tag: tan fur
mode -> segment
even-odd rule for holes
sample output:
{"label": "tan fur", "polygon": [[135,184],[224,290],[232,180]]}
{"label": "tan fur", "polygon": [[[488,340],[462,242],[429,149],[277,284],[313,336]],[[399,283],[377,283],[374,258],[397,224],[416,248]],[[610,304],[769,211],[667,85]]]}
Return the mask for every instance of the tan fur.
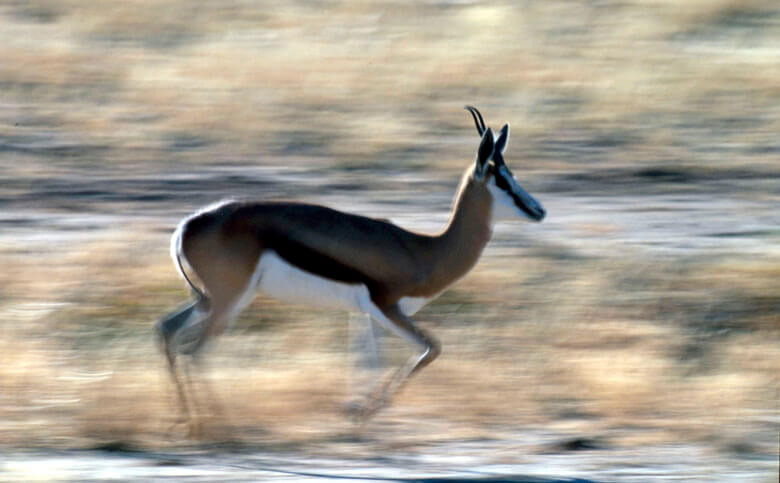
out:
{"label": "tan fur", "polygon": [[[284,213],[279,214],[262,203],[229,203],[192,219],[184,228],[182,234],[182,249],[184,257],[202,283],[217,310],[227,309],[244,290],[264,249],[264,242],[255,234],[260,230],[284,230],[293,232],[292,239],[305,245],[314,247],[337,263],[357,270],[376,283],[371,289],[372,300],[381,308],[394,305],[403,297],[429,297],[439,293],[470,270],[477,261],[490,237],[491,195],[482,182],[469,178],[460,189],[448,227],[438,235],[428,235],[409,232],[385,221],[334,212],[328,225],[324,227],[313,211],[310,219],[303,217],[292,219]],[[298,205],[299,211],[305,214],[307,205]]]}
{"label": "tan fur", "polygon": [[[385,405],[409,377],[432,362],[440,353],[440,344],[404,313],[399,303],[402,299],[424,301],[437,295],[468,272],[476,263],[491,236],[494,200],[487,183],[490,178],[488,162],[494,153],[494,134],[488,127],[482,136],[476,163],[465,174],[458,191],[449,224],[436,236],[411,232],[387,221],[341,212],[312,204],[230,201],[196,214],[182,223],[172,243],[174,257],[188,282],[187,270],[201,281],[202,291],[193,285],[198,295],[196,302],[165,318],[158,326],[184,411],[188,414],[186,396],[175,370],[176,333],[197,314],[207,314],[197,322],[203,329],[193,347],[185,349],[195,355],[204,343],[223,332],[229,320],[258,284],[267,284],[266,289],[281,296],[315,293],[329,297],[309,300],[320,304],[343,296],[349,306],[368,313],[374,320],[420,346],[424,350],[399,369],[376,390],[359,414],[366,418]],[[293,292],[273,291],[274,287],[293,287]]]}

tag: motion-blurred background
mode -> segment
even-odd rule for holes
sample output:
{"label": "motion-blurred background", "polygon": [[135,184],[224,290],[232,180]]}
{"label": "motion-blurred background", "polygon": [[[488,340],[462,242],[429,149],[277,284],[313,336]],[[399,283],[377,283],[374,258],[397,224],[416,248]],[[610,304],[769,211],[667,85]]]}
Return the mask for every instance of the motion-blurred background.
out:
{"label": "motion-blurred background", "polygon": [[[179,444],[187,438],[166,434],[177,410],[151,326],[190,296],[168,257],[168,239],[179,219],[203,205],[226,197],[295,198],[389,219],[409,229],[432,232],[443,228],[460,175],[472,160],[479,140],[464,103],[476,105],[494,129],[509,121],[513,134],[505,157],[522,184],[547,206],[544,224],[502,223],[475,271],[416,317],[443,341],[444,353],[364,430],[389,447],[415,448],[436,441],[481,439],[506,443],[484,458],[512,460],[521,451],[632,450],[641,466],[645,448],[696,448],[689,464],[771,476],[777,467],[780,328],[780,8],[775,1],[726,0],[530,1],[226,1],[147,0],[143,1],[7,0],[0,3],[0,421],[0,447],[81,448],[116,442],[151,449]],[[208,353],[205,369],[226,414],[209,420],[205,439],[326,447],[348,444],[339,435],[351,431],[341,405],[351,397],[347,315],[294,307],[259,298]],[[407,356],[405,345],[387,336],[384,359],[389,368]],[[574,443],[549,447],[550,438]]]}

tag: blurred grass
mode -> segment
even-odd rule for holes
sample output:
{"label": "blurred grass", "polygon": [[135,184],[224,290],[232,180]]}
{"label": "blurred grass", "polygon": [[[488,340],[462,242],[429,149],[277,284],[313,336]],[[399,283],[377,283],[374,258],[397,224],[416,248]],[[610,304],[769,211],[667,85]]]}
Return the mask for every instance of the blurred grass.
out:
{"label": "blurred grass", "polygon": [[525,5],[428,2],[402,8],[390,1],[366,7],[351,2],[209,3],[194,8],[184,1],[150,2],[124,2],[121,6],[76,2],[13,2],[4,7],[4,48],[0,80],[9,102],[3,142],[12,153],[26,136],[41,137],[27,144],[57,145],[68,142],[111,150],[100,159],[130,162],[212,162],[216,158],[272,163],[296,153],[319,161],[353,164],[379,159],[396,164],[416,161],[421,157],[438,167],[463,156],[462,115],[456,112],[466,100],[480,106],[491,118],[511,121],[525,148],[523,162],[528,168],[549,169],[583,162],[638,163],[679,162],[692,150],[700,162],[743,166],[726,151],[754,163],[776,158],[778,129],[776,40],[778,12],[770,2],[628,2],[600,5],[534,2]]}
{"label": "blurred grass", "polygon": [[[164,431],[173,415],[167,377],[151,333],[152,323],[188,296],[167,258],[167,236],[179,217],[203,203],[236,193],[296,197],[325,202],[340,192],[360,212],[359,198],[405,213],[442,212],[477,141],[463,104],[478,105],[492,126],[510,121],[513,135],[508,158],[517,175],[567,209],[582,209],[584,197],[597,196],[605,206],[631,198],[630,213],[639,218],[663,195],[684,207],[691,194],[762,208],[756,216],[740,207],[724,211],[714,239],[737,238],[735,248],[710,250],[705,246],[679,253],[628,249],[620,243],[623,222],[608,211],[545,235],[546,224],[521,238],[501,232],[476,271],[417,317],[443,340],[445,355],[416,379],[380,420],[451,420],[457,427],[423,438],[504,434],[529,425],[615,435],[615,444],[692,441],[766,454],[777,426],[777,379],[780,357],[780,269],[771,206],[779,201],[778,164],[780,121],[780,8],[770,1],[476,2],[262,2],[226,1],[194,4],[180,0],[111,3],[31,0],[2,2],[0,12],[0,204],[1,208],[0,340],[6,349],[0,376],[0,446],[81,447],[118,440],[154,447],[169,444]],[[211,352],[208,365],[236,439],[256,437],[260,427],[278,441],[302,441],[321,433],[348,431],[340,406],[347,396],[346,316],[291,307],[263,299],[256,302]],[[270,174],[304,171],[286,181]],[[765,219],[757,229],[743,219]],[[740,248],[756,241],[760,253]],[[685,214],[696,221],[698,205]]]}
{"label": "blurred grass", "polygon": [[[488,257],[478,271],[419,314],[418,319],[443,340],[445,355],[418,377],[380,420],[417,418],[452,421],[459,430],[428,435],[440,441],[464,436],[496,437],[512,427],[544,425],[549,428],[575,427],[592,434],[620,432],[619,444],[723,441],[723,445],[749,440],[756,453],[766,452],[747,413],[770,414],[776,401],[780,297],[775,289],[778,265],[684,260],[584,259],[573,265],[523,255],[520,249],[515,258],[525,266],[521,272],[497,257]],[[6,446],[84,446],[119,441],[144,448],[171,444],[165,431],[177,412],[163,363],[152,336],[151,322],[174,307],[186,295],[164,256],[148,249],[162,240],[158,237],[106,241],[61,264],[71,282],[30,274],[26,282],[7,275],[2,285],[21,291],[3,303],[5,362],[0,378],[4,392],[0,409],[7,424],[0,437]],[[349,363],[346,318],[338,312],[315,312],[259,298],[209,353],[206,372],[227,413],[213,421],[211,438],[248,439],[262,427],[260,440],[305,441],[308,436],[350,431],[350,423],[342,418],[342,405],[348,398]],[[386,365],[399,364],[406,351],[401,341],[385,341],[392,357]],[[739,434],[724,437],[724,425]]]}

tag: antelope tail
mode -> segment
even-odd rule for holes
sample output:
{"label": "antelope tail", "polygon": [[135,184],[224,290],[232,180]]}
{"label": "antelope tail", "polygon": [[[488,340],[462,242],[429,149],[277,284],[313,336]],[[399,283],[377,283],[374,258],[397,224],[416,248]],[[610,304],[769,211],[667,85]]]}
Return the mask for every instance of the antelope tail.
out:
{"label": "antelope tail", "polygon": [[170,254],[180,274],[191,288],[198,300],[201,300],[207,298],[204,292],[190,279],[185,270],[182,261],[182,242],[181,240],[184,228],[188,220],[184,220],[179,225],[173,235],[171,241]]}

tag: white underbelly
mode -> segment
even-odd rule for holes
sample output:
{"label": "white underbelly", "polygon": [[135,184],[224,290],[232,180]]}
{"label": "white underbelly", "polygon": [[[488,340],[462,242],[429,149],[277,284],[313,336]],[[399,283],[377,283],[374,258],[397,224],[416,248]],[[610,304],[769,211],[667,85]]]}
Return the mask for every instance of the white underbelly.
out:
{"label": "white underbelly", "polygon": [[314,307],[340,309],[351,311],[367,312],[370,299],[367,287],[362,284],[350,284],[334,281],[309,273],[290,264],[273,251],[268,250],[261,255],[257,269],[257,282],[256,289],[262,293],[282,301]]}

